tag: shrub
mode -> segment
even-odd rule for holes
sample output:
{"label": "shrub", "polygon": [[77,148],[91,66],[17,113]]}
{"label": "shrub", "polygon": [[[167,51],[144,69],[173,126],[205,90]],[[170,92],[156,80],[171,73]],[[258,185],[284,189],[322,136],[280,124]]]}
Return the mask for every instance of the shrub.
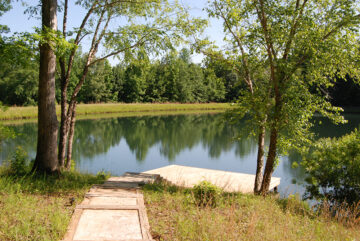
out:
{"label": "shrub", "polygon": [[18,146],[12,158],[9,162],[9,172],[14,175],[18,176],[22,176],[28,173],[30,168],[29,166],[28,155],[26,151],[22,148]]}
{"label": "shrub", "polygon": [[215,207],[217,203],[219,197],[221,193],[221,189],[218,187],[207,181],[203,181],[196,185],[195,185],[193,189],[195,201],[196,201],[197,205],[202,206],[208,206]]}
{"label": "shrub", "polygon": [[304,156],[302,164],[309,176],[306,180],[308,184],[306,188],[306,198],[314,198],[319,200],[323,200],[327,199],[334,203],[339,203],[346,202],[350,204],[360,202],[360,132],[356,130],[349,134],[339,138],[332,138],[320,139],[315,145],[310,153],[306,156]]}

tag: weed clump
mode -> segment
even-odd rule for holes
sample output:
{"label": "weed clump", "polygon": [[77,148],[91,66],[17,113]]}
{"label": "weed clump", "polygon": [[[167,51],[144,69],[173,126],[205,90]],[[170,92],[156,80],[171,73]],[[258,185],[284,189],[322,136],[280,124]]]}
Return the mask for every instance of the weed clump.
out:
{"label": "weed clump", "polygon": [[207,206],[215,207],[222,192],[222,190],[218,187],[211,183],[207,181],[203,181],[196,185],[195,185],[193,189],[194,195],[195,200],[197,205],[202,207]]}
{"label": "weed clump", "polygon": [[29,160],[28,159],[28,155],[26,151],[21,147],[17,147],[17,148],[13,156],[8,162],[8,170],[9,174],[11,174],[15,176],[23,176],[27,174],[30,170],[31,169]]}

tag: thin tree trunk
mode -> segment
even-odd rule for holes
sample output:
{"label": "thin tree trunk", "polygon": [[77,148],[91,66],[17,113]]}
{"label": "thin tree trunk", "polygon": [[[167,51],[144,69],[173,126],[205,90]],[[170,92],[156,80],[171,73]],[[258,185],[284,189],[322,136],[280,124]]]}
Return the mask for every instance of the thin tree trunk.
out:
{"label": "thin tree trunk", "polygon": [[69,170],[71,166],[72,159],[72,154],[73,140],[75,128],[76,116],[76,101],[73,107],[73,110],[71,119],[69,132],[69,136],[67,144],[68,144],[67,149],[67,162],[66,166],[67,170]]}
{"label": "thin tree trunk", "polygon": [[[38,102],[38,130],[37,153],[33,168],[33,171],[42,172],[53,173],[58,171],[57,146],[58,123],[56,115],[55,100],[55,80],[56,60],[56,56],[49,43],[44,43],[40,45],[40,58],[39,79]],[[56,13],[57,9],[57,0],[42,0],[42,20],[43,32],[48,29],[57,30],[57,17]]]}
{"label": "thin tree trunk", "polygon": [[275,126],[271,129],[270,140],[269,150],[266,163],[263,179],[261,187],[260,192],[262,195],[266,195],[268,193],[271,181],[272,174],[274,170],[274,166],[276,158],[277,152],[277,148],[278,130],[276,126],[276,124],[274,124]]}
{"label": "thin tree trunk", "polygon": [[257,194],[260,192],[261,185],[263,178],[263,173],[264,159],[264,155],[265,135],[265,125],[264,125],[260,127],[260,132],[258,136],[258,146],[257,165],[256,174],[254,186],[254,193]]}
{"label": "thin tree trunk", "polygon": [[[58,149],[59,153],[58,154],[59,164],[61,168],[63,168],[65,164],[66,144],[66,142],[68,134],[66,114],[67,100],[67,93],[68,79],[67,77],[68,75],[66,70],[65,59],[63,56],[59,58],[59,62],[61,73],[61,117],[60,130],[59,145]],[[68,0],[65,0],[64,4],[63,27],[63,36],[65,40],[67,36],[67,34],[66,30],[67,24]],[[69,66],[68,69],[70,68]]]}
{"label": "thin tree trunk", "polygon": [[274,169],[274,167],[277,155],[277,144],[279,131],[280,119],[282,108],[282,96],[280,92],[279,85],[280,81],[278,80],[280,79],[272,78],[274,84],[275,100],[275,114],[270,133],[270,138],[269,151],[267,157],[262,184],[261,187],[260,192],[262,195],[266,195],[268,193],[271,181],[271,179]]}
{"label": "thin tree trunk", "polygon": [[65,83],[63,82],[66,81],[62,79],[61,88],[61,119],[60,128],[59,147],[59,151],[58,155],[59,163],[60,167],[64,167],[65,158],[66,150],[66,142],[68,135],[68,128],[66,112],[67,100],[67,87],[65,87]]}

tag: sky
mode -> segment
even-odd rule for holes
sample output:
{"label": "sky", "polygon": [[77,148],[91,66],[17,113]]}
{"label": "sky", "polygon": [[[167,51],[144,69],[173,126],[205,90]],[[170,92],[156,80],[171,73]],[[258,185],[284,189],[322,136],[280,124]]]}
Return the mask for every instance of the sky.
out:
{"label": "sky", "polygon": [[[39,17],[30,17],[29,14],[24,13],[26,7],[19,1],[13,1],[11,10],[3,15],[0,19],[0,23],[6,25],[11,29],[11,33],[18,32],[32,32],[35,27],[40,27],[41,21]],[[86,12],[80,7],[75,5],[73,0],[69,0],[68,21],[68,28],[69,30],[73,27],[79,26]],[[205,30],[205,35],[209,37],[210,40],[215,41],[219,45],[223,45],[222,22],[216,19],[210,19],[210,23],[209,27]],[[206,7],[207,0],[181,0],[182,4],[189,7],[191,15],[197,17],[207,18],[207,12],[202,8]],[[198,54],[194,54],[192,57],[193,62],[197,63],[201,63],[204,55]],[[31,6],[35,6],[40,2],[37,0],[27,0],[26,3]],[[62,25],[62,14],[58,14],[58,28],[61,29]],[[111,58],[109,60],[112,65],[118,64],[118,59]],[[87,47],[89,40],[83,43],[83,50],[86,51]]]}

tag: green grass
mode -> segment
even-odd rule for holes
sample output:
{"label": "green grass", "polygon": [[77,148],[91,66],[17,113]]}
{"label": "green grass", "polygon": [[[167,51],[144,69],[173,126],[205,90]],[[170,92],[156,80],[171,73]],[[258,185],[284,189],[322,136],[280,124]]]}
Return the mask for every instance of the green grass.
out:
{"label": "green grass", "polygon": [[[205,111],[224,110],[232,108],[230,104],[226,103],[206,103],[202,104],[198,103],[194,104],[187,104],[169,103],[161,104],[157,103],[153,104],[141,104],[137,103],[133,104],[111,103],[105,104],[79,104],[77,107],[77,116],[80,118],[87,115],[102,114],[108,114],[121,113],[129,115],[129,114],[134,113],[138,115],[140,113],[147,113],[152,114],[162,112],[171,112],[178,111],[182,112],[187,111]],[[37,117],[37,106],[30,106],[28,107],[9,107],[6,111],[0,110],[0,120],[36,119]],[[60,115],[60,106],[57,106],[57,114]]]}
{"label": "green grass", "polygon": [[[28,176],[17,177],[9,173],[6,168],[0,166],[0,240],[4,241],[11,240],[59,240],[63,237],[65,233],[76,204],[81,202],[85,194],[93,184],[103,183],[106,177],[103,175],[97,175],[81,174],[74,172],[64,172],[60,177],[50,176],[44,176],[40,177],[27,175]],[[75,198],[75,202],[71,203],[71,198]]]}
{"label": "green grass", "polygon": [[155,240],[191,240],[195,241],[212,240],[306,240],[360,240],[359,226],[347,227],[327,217],[317,215],[303,202],[299,201],[295,198],[281,199],[271,196],[265,198],[260,196],[240,194],[222,194],[218,198],[216,207],[206,206],[197,206],[192,189],[180,189],[157,184],[145,185],[143,189],[145,197],[146,206],[152,234]]}

